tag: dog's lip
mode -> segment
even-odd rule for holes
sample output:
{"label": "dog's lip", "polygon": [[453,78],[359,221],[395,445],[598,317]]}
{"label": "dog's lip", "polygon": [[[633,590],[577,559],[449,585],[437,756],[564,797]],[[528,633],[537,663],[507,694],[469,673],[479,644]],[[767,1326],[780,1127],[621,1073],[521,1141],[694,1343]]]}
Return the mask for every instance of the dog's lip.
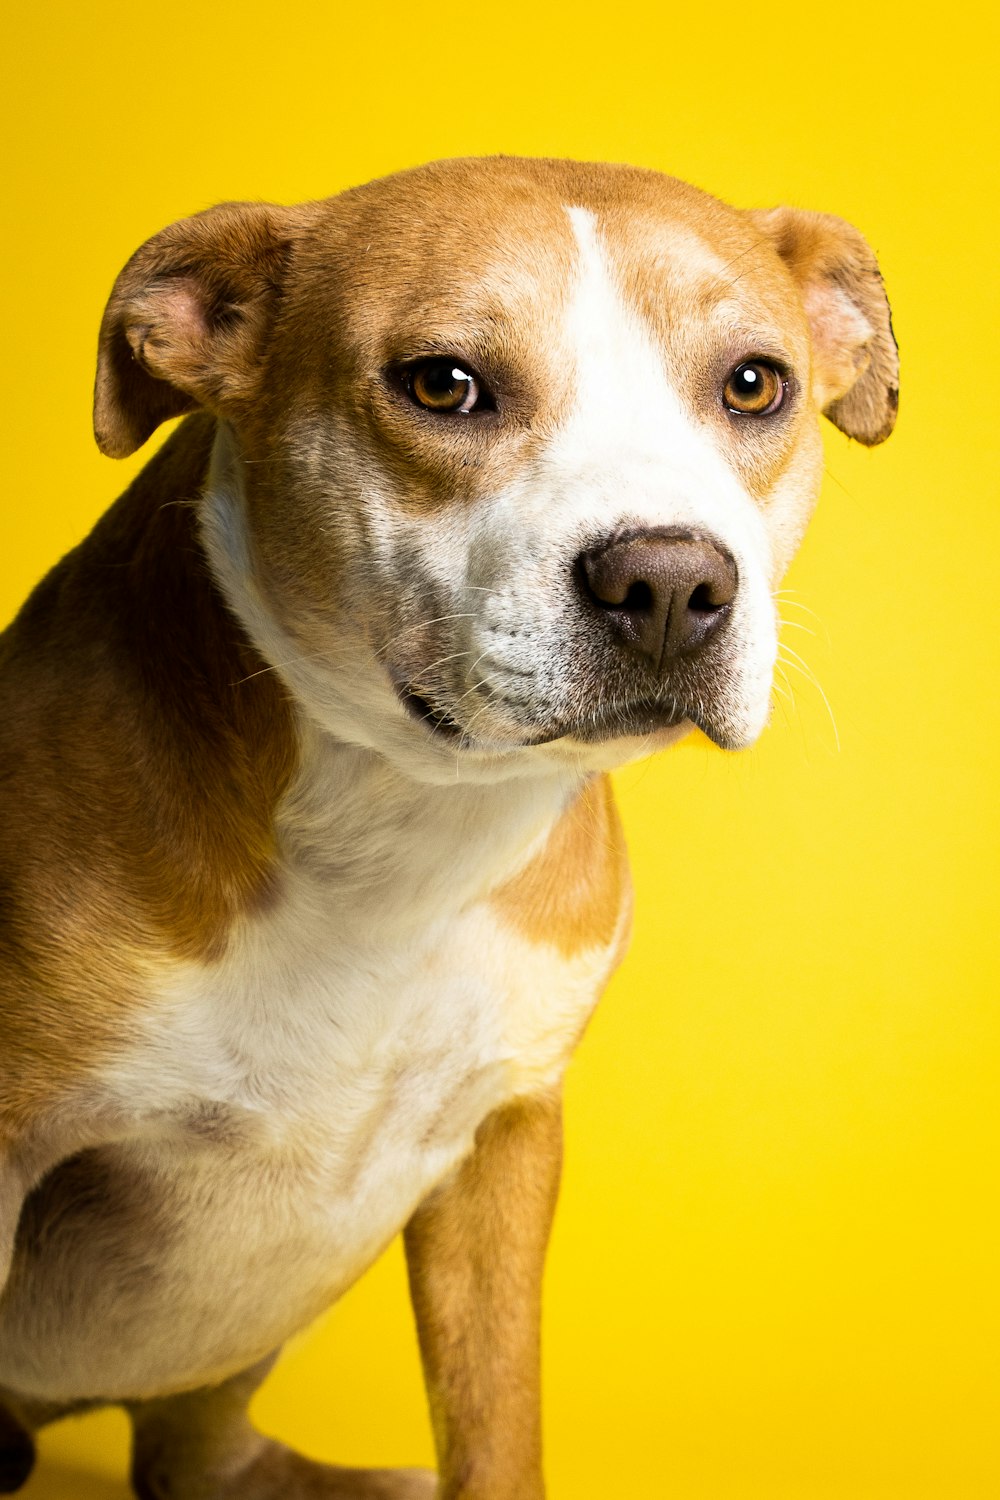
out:
{"label": "dog's lip", "polygon": [[430,733],[444,739],[453,740],[461,738],[464,733],[462,726],[444,710],[436,706],[429,698],[418,692],[413,685],[402,683],[395,683],[398,698],[409,715],[418,722]]}

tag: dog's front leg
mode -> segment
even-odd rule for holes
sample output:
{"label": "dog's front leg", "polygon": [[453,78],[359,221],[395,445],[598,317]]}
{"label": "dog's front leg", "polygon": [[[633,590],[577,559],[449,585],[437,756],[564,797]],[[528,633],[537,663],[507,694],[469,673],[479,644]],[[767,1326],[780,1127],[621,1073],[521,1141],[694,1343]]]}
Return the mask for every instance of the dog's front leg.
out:
{"label": "dog's front leg", "polygon": [[561,1100],[554,1095],[516,1101],[490,1116],[479,1130],[475,1150],[452,1177],[423,1203],[408,1225],[405,1235],[411,1285],[440,1468],[439,1500],[541,1500],[544,1494],[541,1461],[539,1350],[541,1274],[558,1190],[561,1161]]}

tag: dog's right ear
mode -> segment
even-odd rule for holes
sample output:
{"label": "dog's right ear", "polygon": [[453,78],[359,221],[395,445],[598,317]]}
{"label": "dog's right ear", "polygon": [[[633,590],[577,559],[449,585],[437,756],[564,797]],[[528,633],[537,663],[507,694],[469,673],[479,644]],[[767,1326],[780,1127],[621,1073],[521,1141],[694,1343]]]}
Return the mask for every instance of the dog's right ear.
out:
{"label": "dog's right ear", "polygon": [[305,211],[263,203],[226,203],[171,225],[146,242],[131,258],[117,278],[104,315],[100,334],[94,408],[94,434],[102,453],[123,458],[136,450],[165,419],[203,407],[218,415],[235,415],[257,394],[261,353],[294,244],[304,227]]}
{"label": "dog's right ear", "polygon": [[836,216],[788,207],[750,211],[750,218],[774,245],[796,283],[810,327],[814,359],[814,392],[826,417],[849,436],[869,446],[885,441],[894,427],[898,403],[899,363],[888,302],[874,253],[856,228]]}

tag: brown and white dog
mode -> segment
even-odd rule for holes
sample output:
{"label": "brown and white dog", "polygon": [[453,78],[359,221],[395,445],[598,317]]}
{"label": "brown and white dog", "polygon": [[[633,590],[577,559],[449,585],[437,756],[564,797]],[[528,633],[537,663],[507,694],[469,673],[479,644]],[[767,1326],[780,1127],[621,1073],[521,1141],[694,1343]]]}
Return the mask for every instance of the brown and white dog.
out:
{"label": "brown and white dog", "polygon": [[[433,164],[303,207],[229,203],[169,227],[143,246],[119,275],[102,326],[96,392],[96,437],[105,454],[129,455],[167,418],[194,411],[85,540],[36,590],[2,641],[0,975],[0,1490],[17,1489],[32,1465],[32,1430],[68,1409],[122,1402],[135,1419],[134,1486],[154,1500],[297,1500],[361,1496],[533,1500],[542,1495],[538,1400],[539,1283],[560,1168],[560,1078],[628,934],[629,879],[606,771],[699,728],[724,747],[749,745],[766,723],[777,636],[772,592],[800,540],[819,487],[819,411],[865,444],[885,439],[894,423],[898,361],[875,258],[843,220],[791,209],[742,213],[664,175],[622,167],[501,158]],[[253,1432],[244,1408],[277,1349],[351,1285],[403,1228],[441,1475],[318,1466]]]}

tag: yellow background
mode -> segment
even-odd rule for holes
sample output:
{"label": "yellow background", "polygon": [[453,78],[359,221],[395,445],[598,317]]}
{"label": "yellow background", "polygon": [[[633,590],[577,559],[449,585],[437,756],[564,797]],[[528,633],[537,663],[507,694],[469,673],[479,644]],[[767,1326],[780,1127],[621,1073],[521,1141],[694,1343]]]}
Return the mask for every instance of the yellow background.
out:
{"label": "yellow background", "polygon": [[[568,1086],[568,1169],[547,1282],[546,1433],[551,1500],[663,1497],[679,1500],[977,1500],[1000,1495],[997,1247],[997,596],[1000,520],[997,489],[996,44],[987,7],[720,5],[559,5],[412,0],[344,9],[316,4],[20,4],[5,30],[4,479],[1,610],[9,614],[32,582],[85,531],[146,455],[115,467],[91,445],[89,398],[97,323],[114,274],[136,245],[167,221],[226,197],[310,198],[434,156],[503,151],[629,161],[668,170],[745,206],[787,202],[839,212],[863,228],[882,259],[903,354],[902,415],[895,437],[869,453],[829,430],[824,499],[790,579],[785,638],[823,685],[840,741],[817,687],[795,670],[759,748],[732,758],[696,742],[619,778],[639,893],[636,943],[572,1068]],[[291,1349],[258,1403],[260,1421],[318,1455],[368,1462],[429,1459],[430,1448],[398,1247],[335,1312]],[[53,1430],[28,1497],[118,1498],[124,1464],[125,1421],[113,1413]]]}

